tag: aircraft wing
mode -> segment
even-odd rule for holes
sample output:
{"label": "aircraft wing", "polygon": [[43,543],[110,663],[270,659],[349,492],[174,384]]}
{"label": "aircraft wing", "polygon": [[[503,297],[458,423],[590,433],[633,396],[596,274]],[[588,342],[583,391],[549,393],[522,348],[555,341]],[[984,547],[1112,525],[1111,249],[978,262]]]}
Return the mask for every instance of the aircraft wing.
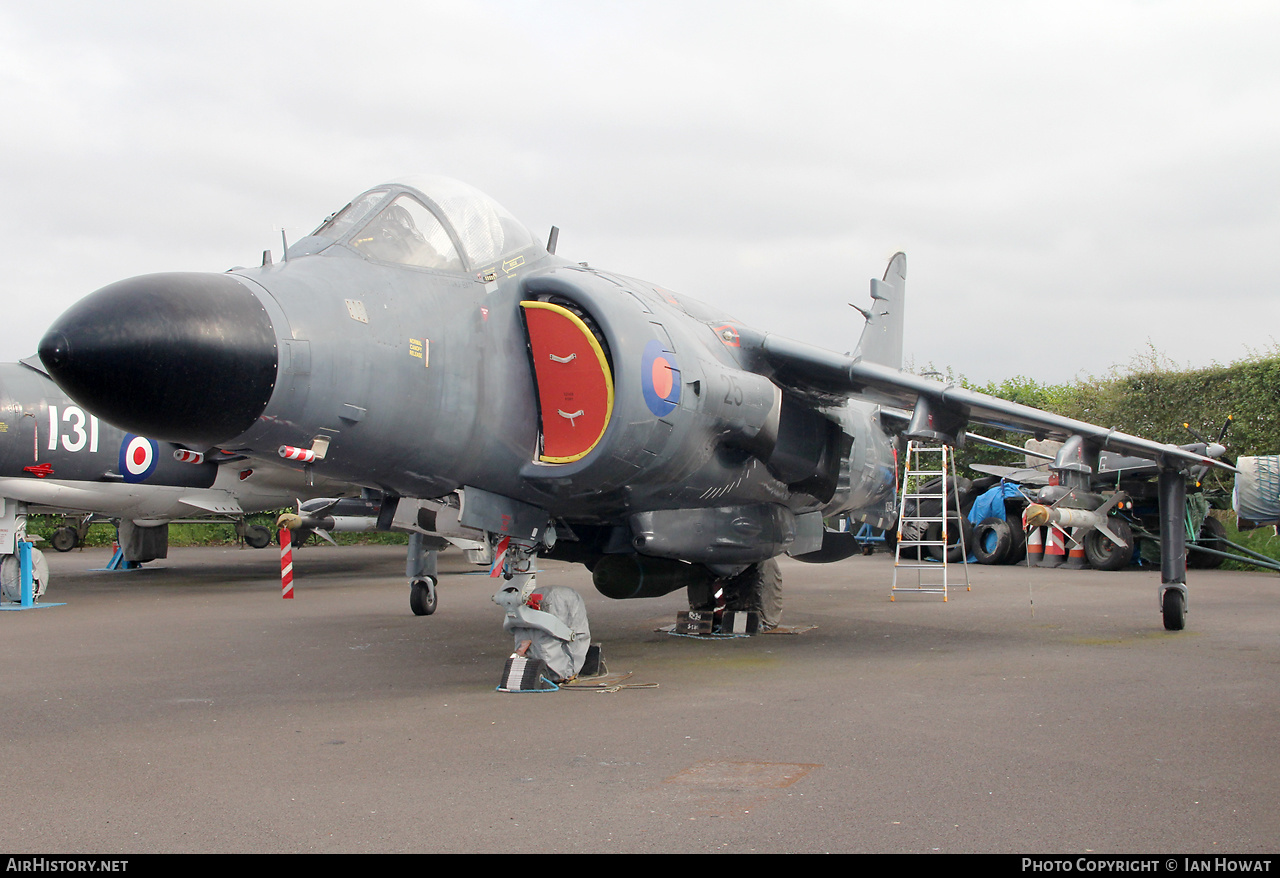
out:
{"label": "aircraft wing", "polygon": [[976,391],[922,377],[852,355],[843,355],[774,335],[743,332],[742,345],[752,347],[773,373],[774,380],[799,392],[819,397],[858,397],[914,412],[908,431],[927,424],[933,431],[956,436],[963,434],[965,423],[976,423],[1044,438],[1066,439],[1076,434],[1100,450],[1117,451],[1155,461],[1163,467],[1212,466],[1235,472],[1231,465],[1195,452],[993,397]]}

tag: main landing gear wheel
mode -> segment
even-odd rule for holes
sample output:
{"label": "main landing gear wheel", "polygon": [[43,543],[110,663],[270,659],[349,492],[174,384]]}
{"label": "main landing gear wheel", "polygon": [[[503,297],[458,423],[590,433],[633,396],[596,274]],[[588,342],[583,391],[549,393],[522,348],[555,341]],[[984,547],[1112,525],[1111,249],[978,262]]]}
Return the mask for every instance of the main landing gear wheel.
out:
{"label": "main landing gear wheel", "polygon": [[413,613],[418,616],[433,615],[437,608],[438,600],[435,581],[428,576],[426,579],[413,580],[410,584],[410,606]]}
{"label": "main landing gear wheel", "polygon": [[[21,600],[21,565],[17,554],[0,555],[0,594],[7,600],[16,603]],[[33,547],[31,553],[32,594],[35,599],[43,595],[49,580],[48,564],[42,552]]]}
{"label": "main landing gear wheel", "polygon": [[1185,629],[1186,615],[1186,608],[1185,597],[1181,590],[1176,588],[1167,588],[1164,593],[1162,600],[1162,613],[1165,630],[1176,631]]}
{"label": "main landing gear wheel", "polygon": [[1133,558],[1134,546],[1132,528],[1123,520],[1112,518],[1107,523],[1116,535],[1128,545],[1123,547],[1118,546],[1098,530],[1090,530],[1083,539],[1086,557],[1090,565],[1096,569],[1107,571],[1116,571],[1126,568]]}
{"label": "main landing gear wheel", "polygon": [[52,536],[50,542],[53,548],[59,552],[68,552],[75,548],[79,543],[79,537],[75,528],[71,527],[61,527],[56,530]]}
{"label": "main landing gear wheel", "polygon": [[782,608],[782,577],[776,558],[754,564],[742,573],[728,581],[725,586],[726,608],[733,610],[758,612],[761,625],[764,629],[774,628],[779,624]]}
{"label": "main landing gear wheel", "polygon": [[253,525],[246,528],[244,534],[244,540],[247,545],[255,549],[260,549],[268,547],[272,540],[272,533],[270,529],[260,525]]}

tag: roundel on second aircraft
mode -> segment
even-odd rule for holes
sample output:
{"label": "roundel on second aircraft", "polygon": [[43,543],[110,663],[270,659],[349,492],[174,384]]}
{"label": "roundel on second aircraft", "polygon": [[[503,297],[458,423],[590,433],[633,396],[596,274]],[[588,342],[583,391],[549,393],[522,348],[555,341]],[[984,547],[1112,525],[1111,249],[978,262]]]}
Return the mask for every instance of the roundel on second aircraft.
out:
{"label": "roundel on second aircraft", "polygon": [[675,409],[679,402],[681,390],[679,368],[674,354],[666,350],[659,340],[651,340],[646,346],[642,357],[641,370],[642,389],[645,401],[651,412],[660,417],[665,416]]}
{"label": "roundel on second aircraft", "polygon": [[156,469],[159,452],[158,444],[154,441],[134,434],[126,434],[121,444],[119,462],[119,471],[125,482],[134,483],[145,481]]}

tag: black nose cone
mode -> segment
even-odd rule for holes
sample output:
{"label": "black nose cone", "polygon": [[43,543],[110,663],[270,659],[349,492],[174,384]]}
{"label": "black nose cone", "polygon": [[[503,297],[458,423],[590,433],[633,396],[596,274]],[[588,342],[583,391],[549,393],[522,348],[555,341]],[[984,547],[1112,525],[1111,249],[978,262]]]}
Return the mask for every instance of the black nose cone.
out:
{"label": "black nose cone", "polygon": [[55,322],[39,344],[39,355],[52,377],[74,400],[115,425],[151,438],[197,445],[217,445],[243,434],[264,411],[274,386],[277,370],[276,336],[267,312],[251,290],[232,276],[219,274],[167,273],[138,277],[109,285],[80,301]]}

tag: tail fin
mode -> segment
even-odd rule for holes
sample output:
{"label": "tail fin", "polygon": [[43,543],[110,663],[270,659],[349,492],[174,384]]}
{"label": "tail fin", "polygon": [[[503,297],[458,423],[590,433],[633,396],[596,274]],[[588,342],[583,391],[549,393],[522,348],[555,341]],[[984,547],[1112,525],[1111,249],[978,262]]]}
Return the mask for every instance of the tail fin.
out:
{"label": "tail fin", "polygon": [[871,310],[862,312],[867,322],[853,356],[857,359],[901,370],[902,364],[906,258],[904,253],[898,252],[891,258],[882,280],[872,279],[870,283],[872,303]]}

